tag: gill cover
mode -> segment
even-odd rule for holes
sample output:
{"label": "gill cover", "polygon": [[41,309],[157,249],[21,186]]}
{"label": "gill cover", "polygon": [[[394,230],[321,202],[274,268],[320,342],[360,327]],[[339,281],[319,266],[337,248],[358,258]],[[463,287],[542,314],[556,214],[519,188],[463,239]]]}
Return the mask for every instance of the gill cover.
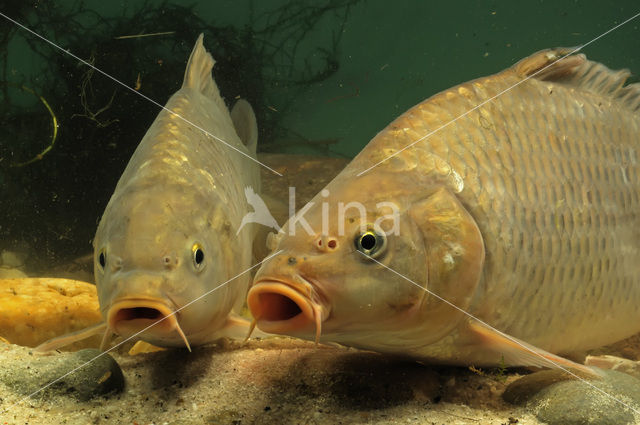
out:
{"label": "gill cover", "polygon": [[[481,233],[475,221],[456,197],[442,187],[426,198],[413,204],[408,213],[419,230],[424,240],[426,260],[428,267],[428,281],[426,285],[430,293],[434,293],[463,310],[467,309],[482,274],[484,259],[484,246]],[[436,329],[443,336],[456,326],[459,320],[452,320],[452,315],[458,318],[464,314],[436,297],[430,295],[425,303],[423,312],[430,328]]]}

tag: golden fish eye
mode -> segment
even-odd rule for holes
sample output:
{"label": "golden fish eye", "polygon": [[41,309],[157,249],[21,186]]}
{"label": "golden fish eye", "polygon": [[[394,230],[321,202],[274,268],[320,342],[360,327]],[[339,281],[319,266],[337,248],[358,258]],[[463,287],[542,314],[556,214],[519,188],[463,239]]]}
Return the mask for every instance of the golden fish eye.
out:
{"label": "golden fish eye", "polygon": [[202,247],[199,243],[195,243],[192,247],[192,253],[193,263],[196,270],[201,270],[204,266],[204,252]]}
{"label": "golden fish eye", "polygon": [[105,271],[104,270],[106,266],[106,252],[104,248],[100,251],[100,252],[98,256],[98,261],[99,267],[101,271]]}
{"label": "golden fish eye", "polygon": [[357,249],[364,254],[370,257],[375,258],[381,255],[386,247],[386,237],[383,233],[379,232],[374,229],[368,229],[366,232],[358,234],[354,240],[356,248]]}

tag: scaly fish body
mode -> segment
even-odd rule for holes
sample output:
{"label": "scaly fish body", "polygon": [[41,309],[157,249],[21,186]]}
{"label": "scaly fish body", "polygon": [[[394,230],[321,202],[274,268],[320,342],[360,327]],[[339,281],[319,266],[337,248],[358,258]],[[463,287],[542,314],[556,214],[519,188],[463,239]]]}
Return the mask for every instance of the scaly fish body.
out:
{"label": "scaly fish body", "polygon": [[[304,216],[314,232],[308,233],[300,220],[291,219],[273,245],[283,253],[261,266],[247,300],[261,330],[313,339],[321,328],[321,339],[378,351],[408,354],[442,363],[486,365],[550,365],[540,357],[569,365],[575,365],[545,351],[564,354],[612,343],[640,331],[640,255],[640,181],[637,146],[640,129],[640,87],[636,84],[623,87],[629,71],[614,72],[577,54],[553,64],[566,50],[540,51],[500,73],[465,83],[436,95],[410,109],[377,135],[314,201]],[[357,208],[344,208],[349,201],[363,205],[367,217],[362,220]],[[383,201],[398,206],[397,220],[382,219],[392,211]],[[430,136],[406,149],[401,149],[433,132]],[[392,233],[394,222],[400,232]],[[338,215],[341,202],[344,214]]]}
{"label": "scaly fish body", "polygon": [[[248,273],[235,278],[251,266],[251,248],[256,229],[246,225],[236,236],[243,215],[249,210],[244,195],[245,186],[260,192],[259,171],[255,162],[246,157],[255,157],[256,131],[255,117],[248,103],[239,100],[230,114],[211,76],[214,61],[204,47],[200,36],[189,59],[182,88],[169,99],[165,110],[161,111],[137,148],[120,179],[103,215],[94,238],[96,283],[101,310],[109,331],[127,337],[164,318],[160,323],[144,331],[139,337],[150,343],[163,346],[199,344],[218,339],[234,322],[232,312],[243,303],[250,280]],[[226,142],[247,156],[241,155],[204,132]],[[220,285],[214,291],[190,305],[185,306]],[[182,308],[176,315],[171,313]]]}

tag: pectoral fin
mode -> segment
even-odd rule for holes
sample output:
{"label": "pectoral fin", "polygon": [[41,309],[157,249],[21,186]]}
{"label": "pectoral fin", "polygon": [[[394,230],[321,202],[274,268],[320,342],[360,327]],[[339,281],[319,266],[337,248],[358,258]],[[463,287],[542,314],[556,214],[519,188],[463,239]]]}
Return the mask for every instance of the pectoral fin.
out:
{"label": "pectoral fin", "polygon": [[139,340],[134,344],[128,352],[128,354],[132,356],[140,354],[144,354],[149,353],[161,351],[166,351],[166,348],[156,346],[145,341]]}
{"label": "pectoral fin", "polygon": [[640,361],[636,361],[611,355],[598,355],[600,356],[587,355],[585,361],[585,365],[596,367],[603,369],[615,370],[626,373],[640,379]]}
{"label": "pectoral fin", "polygon": [[283,201],[263,192],[260,196],[264,202],[269,212],[275,221],[275,223],[279,228],[270,227],[267,225],[259,225],[253,243],[253,250],[254,258],[259,261],[265,258],[273,249],[267,241],[274,236],[268,236],[280,230],[280,227],[286,222],[289,217],[288,204]]}
{"label": "pectoral fin", "polygon": [[498,331],[488,326],[474,320],[469,325],[468,330],[472,338],[476,340],[480,350],[494,352],[497,359],[503,358],[506,366],[530,366],[557,369],[566,369],[584,378],[600,378],[602,375],[595,369],[572,361],[553,354],[529,344],[521,340]]}
{"label": "pectoral fin", "polygon": [[239,99],[235,104],[230,113],[236,132],[242,141],[247,147],[250,153],[254,156],[256,155],[258,136],[258,131],[256,117],[250,104],[245,99]]}
{"label": "pectoral fin", "polygon": [[102,322],[95,325],[70,333],[53,338],[44,342],[36,347],[35,347],[34,351],[40,352],[44,352],[58,349],[71,344],[91,337],[95,335],[99,335],[105,332],[106,328],[106,322]]}

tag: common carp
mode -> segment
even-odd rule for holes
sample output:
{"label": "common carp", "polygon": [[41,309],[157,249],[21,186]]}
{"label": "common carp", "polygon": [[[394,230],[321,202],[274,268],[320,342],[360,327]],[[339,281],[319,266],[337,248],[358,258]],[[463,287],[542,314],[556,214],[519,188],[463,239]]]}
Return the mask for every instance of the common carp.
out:
{"label": "common carp", "polygon": [[[125,338],[142,331],[139,338],[158,346],[174,346],[206,343],[228,335],[246,336],[247,322],[234,314],[244,302],[251,278],[245,271],[251,267],[253,242],[257,233],[255,224],[244,226],[237,234],[242,218],[250,209],[245,199],[244,189],[260,190],[259,169],[256,161],[257,125],[251,106],[245,100],[238,100],[230,114],[211,75],[215,60],[205,49],[200,35],[187,63],[183,85],[171,98],[152,124],[134,153],[119,181],[100,221],[94,240],[94,270],[101,313],[106,323],[87,332],[105,331],[105,338],[115,333]],[[39,349],[49,349],[83,337],[86,333],[62,338],[43,344]]]}
{"label": "common carp", "polygon": [[625,84],[629,71],[616,71],[561,48],[538,52],[499,73],[462,84],[431,97],[401,115],[373,139],[338,176],[303,209],[290,218],[270,244],[282,252],[260,266],[248,295],[248,304],[260,330],[320,341],[329,341],[380,352],[408,355],[436,363],[483,366],[512,365],[573,368],[589,373],[591,369],[561,357],[620,340],[640,331],[640,167],[638,156],[640,129],[640,84]]}

